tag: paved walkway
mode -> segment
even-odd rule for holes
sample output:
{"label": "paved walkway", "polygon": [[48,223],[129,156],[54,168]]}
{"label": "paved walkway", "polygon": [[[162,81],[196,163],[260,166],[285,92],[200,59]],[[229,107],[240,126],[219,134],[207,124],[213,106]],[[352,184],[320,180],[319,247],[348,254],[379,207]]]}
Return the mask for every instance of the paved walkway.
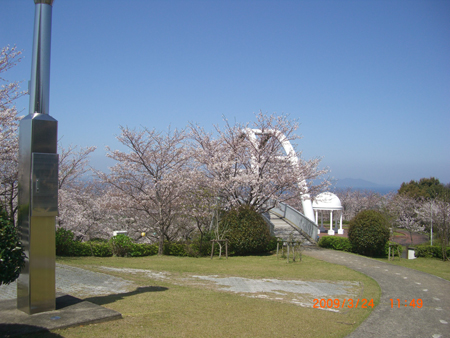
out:
{"label": "paved walkway", "polygon": [[[332,263],[343,265],[367,275],[375,280],[380,286],[382,291],[380,303],[371,314],[349,337],[353,338],[390,337],[426,337],[439,338],[450,337],[450,282],[441,278],[422,272],[339,251],[316,248],[305,248],[304,254]],[[424,302],[422,308],[405,307],[405,299],[408,305],[412,299],[420,299]],[[400,299],[401,306],[399,309],[397,299]],[[391,298],[394,303],[392,308]]]}
{"label": "paved walkway", "polygon": [[[99,273],[71,266],[56,264],[56,292],[73,295],[79,297],[99,296],[106,295],[113,293],[124,293],[135,289],[136,285],[130,281],[103,273]],[[0,300],[13,299],[17,298],[17,286],[16,281],[8,285],[0,285]]]}

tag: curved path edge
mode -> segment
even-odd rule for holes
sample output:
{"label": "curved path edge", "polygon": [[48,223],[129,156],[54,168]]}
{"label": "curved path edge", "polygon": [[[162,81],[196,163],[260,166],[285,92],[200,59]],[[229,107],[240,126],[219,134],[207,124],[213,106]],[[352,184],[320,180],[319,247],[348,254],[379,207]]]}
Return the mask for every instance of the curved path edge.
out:
{"label": "curved path edge", "polygon": [[[304,254],[328,262],[342,265],[371,277],[378,283],[381,289],[380,303],[357,329],[347,336],[352,338],[359,337],[426,337],[439,338],[450,337],[450,281],[422,272],[399,266],[393,265],[372,259],[340,251],[312,247],[305,249]],[[422,299],[423,303],[422,308],[405,307],[405,299],[408,305],[412,299]],[[397,299],[401,300],[401,306],[399,309]],[[392,307],[390,298],[394,300],[394,307]]]}

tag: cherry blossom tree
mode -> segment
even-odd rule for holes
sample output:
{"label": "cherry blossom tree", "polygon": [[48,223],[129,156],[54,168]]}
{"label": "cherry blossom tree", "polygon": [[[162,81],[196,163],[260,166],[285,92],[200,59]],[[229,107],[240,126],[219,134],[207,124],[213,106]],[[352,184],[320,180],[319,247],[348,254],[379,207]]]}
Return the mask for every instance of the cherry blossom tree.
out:
{"label": "cherry blossom tree", "polygon": [[343,207],[343,219],[348,221],[357,215],[360,211],[365,210],[380,210],[384,205],[389,198],[389,196],[382,196],[378,193],[368,190],[360,191],[362,190],[354,190],[350,188],[345,189],[338,189],[335,193],[340,200]]}
{"label": "cherry blossom tree", "polygon": [[204,234],[209,231],[215,213],[218,208],[217,194],[206,185],[199,172],[194,171],[190,174],[195,176],[191,178],[191,183],[187,188],[184,198],[183,206],[184,210],[183,212],[187,218],[192,220],[195,224],[196,230],[200,235],[199,242],[200,251],[202,250]]}
{"label": "cherry blossom tree", "polygon": [[113,159],[117,162],[109,175],[98,172],[99,177],[114,188],[115,193],[122,198],[124,206],[138,219],[141,227],[145,226],[145,231],[151,234],[155,232],[159,242],[159,254],[163,253],[164,240],[170,240],[176,236],[177,232],[174,223],[181,213],[184,193],[188,184],[187,168],[189,157],[185,142],[187,136],[185,130],[169,130],[166,134],[148,129],[138,130],[121,127],[121,133],[117,138],[121,144],[128,148],[128,152],[116,150],[112,151],[109,147],[107,156]]}
{"label": "cherry blossom tree", "polygon": [[[224,130],[216,126],[215,129],[217,138],[197,125],[191,124],[192,137],[195,143],[194,157],[209,187],[218,194],[224,207],[229,209],[235,206],[244,204],[253,206],[258,212],[264,212],[273,207],[269,202],[275,200],[286,202],[306,193],[321,189],[325,185],[314,186],[311,182],[325,174],[328,170],[318,170],[320,159],[303,160],[300,152],[285,153],[279,139],[264,134],[265,131],[274,131],[284,135],[286,141],[293,143],[301,137],[295,133],[298,128],[298,122],[290,120],[286,115],[267,115],[260,113],[256,117],[256,122],[250,127],[261,131],[256,141],[251,140],[245,130],[251,126],[237,123],[231,125],[226,119]],[[308,192],[304,182],[310,183]],[[293,164],[293,160],[296,156],[298,163]]]}
{"label": "cherry blossom tree", "polygon": [[74,232],[77,237],[90,240],[92,236],[105,237],[105,231],[106,229],[100,221],[104,219],[109,210],[105,206],[108,201],[107,193],[100,187],[100,183],[83,176],[91,170],[89,167],[89,156],[97,147],[80,147],[71,145],[67,148],[59,145],[58,203],[59,213],[57,220],[58,225]]}
{"label": "cherry blossom tree", "polygon": [[442,196],[442,198],[433,199],[429,199],[423,202],[417,210],[418,216],[424,223],[431,223],[431,219],[432,221],[433,227],[437,232],[440,239],[441,239],[442,253],[443,260],[448,260],[446,249],[448,245],[449,241],[450,231],[450,204],[448,200],[448,196]]}
{"label": "cherry blossom tree", "polygon": [[5,111],[13,106],[14,101],[26,93],[26,92],[20,91],[19,81],[11,82],[4,78],[3,72],[4,73],[16,65],[21,60],[20,56],[22,52],[17,50],[16,46],[12,47],[7,46],[0,49],[0,81],[2,84],[0,88],[0,111]]}
{"label": "cherry blossom tree", "polygon": [[91,170],[89,167],[89,155],[97,149],[93,146],[89,147],[81,147],[70,145],[67,149],[59,145],[59,162],[58,185],[58,189],[63,189],[76,188],[80,184],[80,180],[85,174]]}
{"label": "cherry blossom tree", "polygon": [[127,228],[127,223],[132,221],[124,217],[120,207],[121,203],[108,188],[101,185],[100,182],[90,181],[83,186],[83,189],[63,189],[59,190],[59,215],[57,219],[58,225],[72,231],[78,239],[86,240],[90,240],[94,238],[110,238],[114,230]]}
{"label": "cherry blossom tree", "polygon": [[19,90],[19,82],[10,82],[4,77],[4,73],[16,65],[20,60],[21,51],[18,51],[15,46],[11,48],[8,46],[0,49],[0,81],[1,85],[0,90],[0,205],[7,213],[12,222],[15,223],[15,216],[17,209],[17,201],[18,188],[17,184],[18,180],[18,136],[17,132],[19,119],[17,111],[14,105],[15,100],[26,93]]}
{"label": "cherry blossom tree", "polygon": [[419,216],[417,212],[421,205],[421,202],[411,197],[404,195],[397,194],[391,201],[389,205],[394,222],[399,228],[403,228],[407,230],[410,234],[411,244],[413,244],[413,239],[412,235],[414,232],[423,231],[424,227]]}

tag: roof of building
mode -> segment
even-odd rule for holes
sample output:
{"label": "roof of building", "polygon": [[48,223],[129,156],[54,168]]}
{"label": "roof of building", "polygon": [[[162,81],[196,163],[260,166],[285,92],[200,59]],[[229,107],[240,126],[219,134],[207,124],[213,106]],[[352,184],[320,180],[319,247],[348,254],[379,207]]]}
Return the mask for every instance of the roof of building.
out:
{"label": "roof of building", "polygon": [[330,192],[326,192],[319,194],[314,200],[312,205],[313,209],[322,210],[342,210],[343,208],[341,204],[340,199],[334,194]]}

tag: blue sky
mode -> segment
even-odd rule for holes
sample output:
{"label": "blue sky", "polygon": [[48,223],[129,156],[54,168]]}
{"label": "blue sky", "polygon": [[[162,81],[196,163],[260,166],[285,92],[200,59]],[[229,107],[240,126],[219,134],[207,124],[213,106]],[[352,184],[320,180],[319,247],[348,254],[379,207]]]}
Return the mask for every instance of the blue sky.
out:
{"label": "blue sky", "polygon": [[[104,171],[111,163],[104,158],[104,146],[119,147],[115,138],[121,125],[132,127],[144,126],[164,130],[169,126],[181,128],[193,121],[212,131],[213,124],[221,124],[222,116],[241,122],[253,121],[256,112],[285,113],[300,121],[299,133],[304,137],[297,145],[305,158],[323,157],[322,165],[330,168],[332,177],[362,179],[385,185],[399,186],[403,181],[433,176],[448,184],[450,179],[450,1],[382,1],[300,1],[240,1],[68,0],[55,0],[53,8],[50,114],[59,121],[59,136],[63,145],[98,146],[91,164]],[[20,80],[25,90],[30,76],[34,13],[34,2],[30,0],[0,0],[0,46],[15,45],[23,51],[23,60],[6,75],[9,80]],[[17,107],[27,115],[29,102],[27,97],[17,101]]]}

